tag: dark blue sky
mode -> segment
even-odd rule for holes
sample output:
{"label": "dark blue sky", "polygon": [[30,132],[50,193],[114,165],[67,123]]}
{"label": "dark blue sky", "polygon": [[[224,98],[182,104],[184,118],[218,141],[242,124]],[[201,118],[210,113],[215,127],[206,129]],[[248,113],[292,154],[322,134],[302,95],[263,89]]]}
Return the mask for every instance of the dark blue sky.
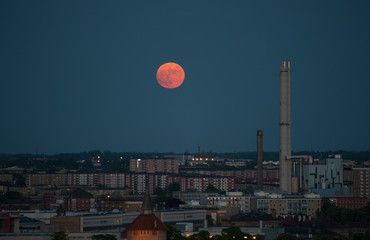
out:
{"label": "dark blue sky", "polygon": [[[197,151],[197,146],[201,146],[201,150],[218,152],[251,151],[256,150],[256,129],[264,129],[264,151],[278,151],[278,71],[282,60],[291,60],[292,66],[292,150],[370,150],[370,1],[152,1],[3,1],[0,5],[0,153],[35,153],[37,147],[39,153],[78,152],[95,149],[117,151]],[[162,88],[155,79],[157,67],[170,60],[183,66],[186,75],[183,85],[173,90]]]}

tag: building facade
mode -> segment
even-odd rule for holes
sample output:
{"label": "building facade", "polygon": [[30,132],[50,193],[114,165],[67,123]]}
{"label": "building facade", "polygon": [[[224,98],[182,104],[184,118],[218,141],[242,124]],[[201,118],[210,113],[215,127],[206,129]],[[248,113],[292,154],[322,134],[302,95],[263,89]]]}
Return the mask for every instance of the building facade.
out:
{"label": "building facade", "polygon": [[160,158],[148,159],[142,158],[144,159],[130,159],[129,167],[130,171],[134,172],[151,173],[178,173],[179,171],[179,166],[180,162],[178,159],[174,158]]}
{"label": "building facade", "polygon": [[356,197],[365,197],[370,198],[370,168],[368,167],[364,167],[360,168],[353,168],[353,196]]}
{"label": "building facade", "polygon": [[250,213],[251,211],[250,206],[250,202],[251,196],[249,195],[243,195],[242,192],[228,192],[224,195],[212,196],[207,197],[207,201],[208,205],[219,206],[235,207],[240,209],[240,212],[245,213]]}
{"label": "building facade", "polygon": [[257,199],[257,211],[264,213],[270,214],[275,217],[282,216],[295,216],[300,215],[315,216],[317,211],[317,210],[321,208],[321,199],[320,195],[314,194],[307,194],[303,196],[299,196],[291,195],[284,196],[279,194],[273,194],[265,195],[265,197]]}
{"label": "building facade", "polygon": [[205,191],[209,184],[222,191],[229,191],[235,188],[235,178],[227,176],[207,176],[203,177],[193,176],[186,176],[175,174],[157,173],[153,174],[143,173],[90,173],[92,174],[80,173],[54,174],[38,174],[26,174],[27,187],[31,188],[36,186],[41,187],[61,186],[72,187],[94,187],[99,185],[114,189],[114,188],[121,189],[127,188],[131,191],[139,193],[144,193],[147,185],[149,187],[149,191],[152,195],[157,187],[165,189],[172,183],[176,182],[180,184],[180,190],[185,192],[189,189],[194,189],[198,191]]}
{"label": "building facade", "polygon": [[366,197],[338,197],[336,198],[331,198],[330,200],[333,205],[338,207],[341,208],[352,209],[356,209],[368,206],[368,198]]}
{"label": "building facade", "polygon": [[303,165],[303,188],[319,194],[323,196],[334,196],[337,194],[342,194],[343,190],[343,161],[340,155],[337,155],[333,158],[329,158],[318,164],[311,164]]}
{"label": "building facade", "polygon": [[65,209],[68,211],[87,211],[93,208],[95,208],[95,199],[92,194],[91,194],[84,190],[80,189],[74,189],[65,199]]}

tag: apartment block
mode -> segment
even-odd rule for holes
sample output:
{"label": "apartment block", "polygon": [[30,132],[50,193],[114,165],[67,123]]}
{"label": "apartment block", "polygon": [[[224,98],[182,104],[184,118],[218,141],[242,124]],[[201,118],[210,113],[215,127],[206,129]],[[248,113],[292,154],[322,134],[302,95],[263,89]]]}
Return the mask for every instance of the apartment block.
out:
{"label": "apartment block", "polygon": [[289,195],[285,196],[278,194],[275,193],[271,194],[267,194],[262,198],[257,198],[257,211],[273,215],[274,216],[293,216],[300,215],[315,216],[317,211],[321,206],[321,199],[320,195],[314,194],[313,193],[302,196]]}
{"label": "apartment block", "polygon": [[179,165],[180,163],[178,159],[172,158],[155,158],[153,159],[130,159],[130,163],[129,167],[130,171],[134,172],[151,173],[178,173],[179,171]]}
{"label": "apartment block", "polygon": [[221,207],[225,206],[230,207],[234,207],[239,208],[241,212],[246,213],[252,212],[251,211],[250,206],[250,202],[251,196],[249,195],[245,195],[244,196],[242,192],[226,192],[226,194],[225,195],[211,196],[207,197],[207,201],[209,205],[211,205]]}
{"label": "apartment block", "polygon": [[368,198],[366,197],[339,197],[335,198],[331,198],[330,200],[332,204],[340,208],[352,209],[356,209],[368,206]]}
{"label": "apartment block", "polygon": [[353,168],[353,196],[356,197],[365,197],[370,198],[370,168],[368,167],[364,167],[360,168]]}

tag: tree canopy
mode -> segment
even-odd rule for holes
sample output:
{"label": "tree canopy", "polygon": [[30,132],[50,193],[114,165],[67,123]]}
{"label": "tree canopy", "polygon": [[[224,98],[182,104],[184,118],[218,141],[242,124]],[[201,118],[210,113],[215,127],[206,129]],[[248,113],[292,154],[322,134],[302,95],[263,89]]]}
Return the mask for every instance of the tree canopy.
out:
{"label": "tree canopy", "polygon": [[50,240],[69,240],[68,236],[65,232],[61,231],[57,232],[53,232],[55,233],[51,236]]}
{"label": "tree canopy", "polygon": [[238,239],[242,240],[246,239],[250,240],[254,238],[250,235],[250,234],[242,232],[240,228],[235,226],[231,226],[227,228],[222,230],[222,233],[223,239],[228,240],[233,240]]}
{"label": "tree canopy", "polygon": [[223,229],[221,235],[219,235],[211,236],[209,232],[205,230],[200,231],[199,233],[193,234],[185,239],[192,240],[247,240],[251,240],[254,238],[250,234],[242,232],[239,227],[233,226],[227,228]]}
{"label": "tree canopy", "polygon": [[180,184],[176,182],[172,182],[174,183],[169,184],[168,188],[168,192],[171,194],[176,191],[180,191]]}
{"label": "tree canopy", "polygon": [[274,240],[298,240],[300,239],[295,236],[291,234],[287,233],[282,233]]}
{"label": "tree canopy", "polygon": [[322,208],[321,206],[321,211],[318,212],[318,216],[333,219],[333,220],[345,225],[354,222],[370,222],[370,208],[369,206],[358,209],[351,209],[339,208],[330,204],[329,200],[325,199],[323,199]]}
{"label": "tree canopy", "polygon": [[206,189],[205,192],[218,192],[219,190],[213,186],[214,185],[209,184]]}
{"label": "tree canopy", "polygon": [[167,228],[168,228],[167,235],[167,240],[185,240],[186,238],[182,236],[181,232],[174,227],[170,225],[166,224]]}
{"label": "tree canopy", "polygon": [[94,235],[92,236],[92,240],[117,240],[117,239],[114,235],[108,234],[97,234],[99,235]]}
{"label": "tree canopy", "polygon": [[13,191],[9,191],[4,194],[0,194],[0,202],[11,201],[24,201],[27,199],[19,192]]}

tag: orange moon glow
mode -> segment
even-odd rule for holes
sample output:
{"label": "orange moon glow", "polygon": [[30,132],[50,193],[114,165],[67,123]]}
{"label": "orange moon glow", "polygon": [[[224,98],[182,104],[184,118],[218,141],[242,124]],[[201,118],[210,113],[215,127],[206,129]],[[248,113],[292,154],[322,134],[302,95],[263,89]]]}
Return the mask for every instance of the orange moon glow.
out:
{"label": "orange moon glow", "polygon": [[185,74],[183,68],[179,65],[175,63],[171,62],[169,62],[162,65],[161,65],[157,71],[156,77],[158,82],[161,86],[165,88],[172,89],[179,87],[183,82],[185,78]]}

